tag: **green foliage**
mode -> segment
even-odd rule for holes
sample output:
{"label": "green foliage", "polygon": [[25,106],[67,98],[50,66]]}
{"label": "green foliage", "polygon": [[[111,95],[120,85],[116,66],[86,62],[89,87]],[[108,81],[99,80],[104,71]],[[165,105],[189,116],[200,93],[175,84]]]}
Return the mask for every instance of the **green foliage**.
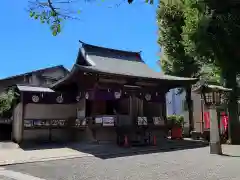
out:
{"label": "green foliage", "polygon": [[203,6],[196,0],[184,0],[183,7],[184,11],[183,12],[184,21],[184,25],[182,28],[182,42],[184,46],[185,50],[186,53],[193,58],[200,60],[204,57],[200,56],[199,58],[198,53],[196,53],[196,46],[194,42],[192,40],[193,35],[196,31],[198,27],[199,21],[201,19],[203,12]]}
{"label": "green foliage", "polygon": [[201,66],[197,61],[186,53],[184,44],[181,42],[183,41],[182,36],[182,28],[185,22],[184,20],[183,7],[183,1],[174,1],[166,0],[164,1],[160,1],[160,4],[158,8],[157,15],[157,19],[159,27],[159,38],[158,42],[161,46],[164,57],[161,60],[161,64],[163,71],[167,74],[185,77],[195,77],[199,71]]}
{"label": "green foliage", "polygon": [[167,117],[168,123],[171,127],[175,126],[182,127],[184,123],[184,117],[180,115],[171,115]]}
{"label": "green foliage", "polygon": [[[33,1],[29,1],[29,15],[32,19],[40,21],[40,23],[45,24],[45,23],[49,25],[53,36],[55,36],[61,33],[63,21],[68,20],[79,20],[79,15],[81,14],[81,10],[79,10],[79,4],[80,0],[63,0],[59,1],[49,0],[41,1],[35,0],[31,0]],[[86,0],[86,2],[90,2],[95,1],[103,3],[106,3],[105,0]],[[144,1],[148,4],[153,4],[155,0],[146,0]],[[126,3],[131,4],[135,1],[133,0],[127,0]],[[117,8],[119,5],[117,1],[113,2],[116,6]]]}
{"label": "green foliage", "polygon": [[224,84],[223,79],[221,75],[222,73],[221,74],[221,69],[218,67],[212,64],[204,64],[201,68],[200,73],[199,71],[199,75],[200,79],[203,79],[210,84],[221,85],[223,85]]}
{"label": "green foliage", "polygon": [[45,11],[40,11],[39,13],[34,11],[30,11],[30,17],[36,20],[39,20],[42,24],[46,23],[50,25],[50,28],[52,32],[53,37],[54,36],[58,35],[61,31],[61,26],[62,18],[59,16],[58,16],[56,12],[51,10],[52,11],[47,11],[43,10]]}
{"label": "green foliage", "polygon": [[240,4],[236,1],[229,0],[229,1],[218,1],[213,0],[205,1],[189,0],[185,0],[185,9],[184,13],[185,23],[183,30],[184,30],[183,34],[184,38],[185,47],[195,47],[193,51],[189,50],[188,51],[191,55],[202,56],[201,61],[205,62],[209,61],[213,63],[219,67],[223,73],[228,73],[229,71],[238,73],[240,70],[238,67],[240,63],[238,49],[240,43],[238,39],[240,39]]}
{"label": "green foliage", "polygon": [[204,5],[195,0],[184,0],[180,1],[168,0],[161,0],[160,3],[160,7],[158,8],[157,15],[159,27],[159,38],[158,42],[163,50],[163,55],[161,59],[161,65],[163,70],[166,74],[187,77],[197,77],[205,80],[215,84],[215,83],[220,84],[221,71],[213,62],[209,56],[204,56],[207,54],[199,54],[197,48],[197,44],[192,39],[196,34],[197,29],[200,21],[203,16],[204,12]]}
{"label": "green foliage", "polygon": [[[203,63],[211,63],[218,67],[220,71],[226,82],[226,86],[232,89],[230,97],[229,106],[230,128],[231,138],[234,138],[233,134],[237,132],[236,124],[240,122],[238,121],[237,108],[237,99],[238,93],[236,80],[237,76],[240,72],[240,55],[239,51],[240,41],[239,42],[240,36],[240,5],[239,1],[230,0],[226,1],[220,0],[221,1],[211,0],[205,1],[189,0],[185,0],[185,7],[186,11],[184,11],[185,24],[183,30],[184,28],[184,35],[186,34],[184,41],[185,46],[190,47],[188,46],[194,47],[193,50],[191,48],[186,51],[191,55],[189,56],[202,57],[198,59]],[[195,12],[192,13],[193,8]]]}
{"label": "green foliage", "polygon": [[12,109],[13,105],[16,101],[17,100],[17,96],[18,96],[13,89],[9,89],[8,91],[4,92],[3,91],[0,95],[0,115],[2,116],[8,112],[8,111]]}

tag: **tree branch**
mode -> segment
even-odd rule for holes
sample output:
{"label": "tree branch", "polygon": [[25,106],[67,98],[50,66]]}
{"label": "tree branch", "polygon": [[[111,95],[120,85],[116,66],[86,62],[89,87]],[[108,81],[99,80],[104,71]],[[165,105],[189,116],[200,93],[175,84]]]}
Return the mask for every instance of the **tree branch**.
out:
{"label": "tree branch", "polygon": [[48,5],[51,10],[57,15],[58,15],[58,13],[54,7],[53,6],[51,0],[46,0],[48,1]]}

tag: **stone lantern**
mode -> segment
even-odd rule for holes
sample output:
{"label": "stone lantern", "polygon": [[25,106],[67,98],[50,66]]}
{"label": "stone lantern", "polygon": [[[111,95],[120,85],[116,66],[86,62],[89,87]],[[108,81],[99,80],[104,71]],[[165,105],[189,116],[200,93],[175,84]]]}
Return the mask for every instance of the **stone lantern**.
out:
{"label": "stone lantern", "polygon": [[210,153],[213,154],[222,154],[221,144],[220,143],[219,128],[219,124],[217,114],[217,109],[227,105],[228,103],[228,96],[231,89],[225,88],[221,86],[207,84],[206,82],[199,82],[197,86],[193,91],[201,95],[204,101],[205,107],[209,110],[210,116]]}

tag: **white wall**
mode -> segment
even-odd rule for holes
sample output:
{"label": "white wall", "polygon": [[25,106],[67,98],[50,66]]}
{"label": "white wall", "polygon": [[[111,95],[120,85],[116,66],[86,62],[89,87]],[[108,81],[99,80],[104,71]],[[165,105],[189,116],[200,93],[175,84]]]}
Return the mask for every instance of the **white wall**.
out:
{"label": "white wall", "polygon": [[[171,115],[174,114],[179,115],[183,115],[184,117],[185,125],[186,127],[189,126],[189,120],[188,111],[185,111],[184,108],[185,95],[185,91],[180,94],[177,93],[177,89],[172,89],[167,93],[166,97],[167,103],[166,101],[167,111],[167,115]],[[194,128],[197,132],[201,131],[202,113],[201,100],[201,96],[200,94],[192,93],[193,107]]]}
{"label": "white wall", "polygon": [[185,98],[185,92],[181,93],[183,94],[178,94],[178,89],[171,89],[166,95],[166,103],[167,115],[171,115],[175,114],[178,115],[182,115],[183,113],[183,101]]}
{"label": "white wall", "polygon": [[25,110],[24,117],[26,119],[45,119],[43,118],[50,119],[63,119],[71,117],[76,117],[77,113],[76,106],[76,104],[36,104],[30,103],[25,106]]}

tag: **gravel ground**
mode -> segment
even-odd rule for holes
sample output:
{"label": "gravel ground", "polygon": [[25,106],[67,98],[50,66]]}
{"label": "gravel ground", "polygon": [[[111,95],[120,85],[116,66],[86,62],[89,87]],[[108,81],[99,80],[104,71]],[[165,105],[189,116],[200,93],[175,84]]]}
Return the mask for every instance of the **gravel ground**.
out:
{"label": "gravel ground", "polygon": [[104,159],[93,157],[89,157],[73,159],[52,161],[35,163],[23,164],[7,166],[5,168],[13,171],[20,172],[48,180],[167,180],[165,179],[174,180],[240,180],[240,157],[232,157],[212,155],[209,154],[209,147],[195,149],[167,152],[163,152],[151,154],[139,155],[114,158]]}

